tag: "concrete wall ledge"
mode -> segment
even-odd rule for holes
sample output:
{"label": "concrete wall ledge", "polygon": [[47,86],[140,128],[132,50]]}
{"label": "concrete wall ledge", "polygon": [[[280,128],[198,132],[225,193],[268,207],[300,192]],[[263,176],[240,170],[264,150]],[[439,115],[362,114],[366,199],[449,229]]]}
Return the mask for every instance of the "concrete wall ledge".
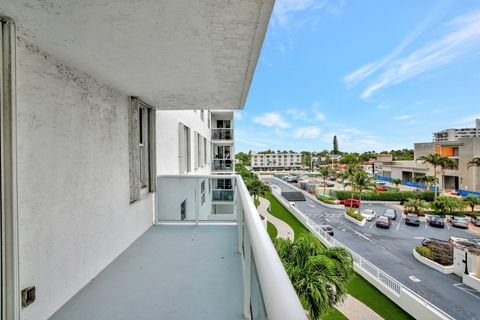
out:
{"label": "concrete wall ledge", "polygon": [[363,200],[360,202],[367,204],[389,204],[393,205],[395,204],[400,205],[400,201],[379,201],[367,200]]}
{"label": "concrete wall ledge", "polygon": [[351,222],[355,224],[360,226],[364,226],[366,223],[366,219],[364,218],[361,222],[345,213],[344,212],[344,217]]}
{"label": "concrete wall ledge", "polygon": [[430,267],[431,268],[444,274],[450,274],[454,273],[454,265],[446,266],[444,266],[431,260],[420,255],[414,248],[413,250],[413,254],[416,259],[420,262]]}
{"label": "concrete wall ledge", "polygon": [[463,283],[468,286],[478,291],[480,291],[480,278],[475,277],[477,276],[466,274],[464,274],[463,277]]}

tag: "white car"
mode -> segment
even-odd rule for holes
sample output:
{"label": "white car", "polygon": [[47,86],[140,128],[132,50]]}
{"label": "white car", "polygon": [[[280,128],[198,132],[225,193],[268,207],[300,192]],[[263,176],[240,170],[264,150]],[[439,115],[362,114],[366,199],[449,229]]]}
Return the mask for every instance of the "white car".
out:
{"label": "white car", "polygon": [[361,212],[361,215],[366,218],[367,221],[372,221],[376,216],[376,214],[374,210],[370,209],[365,209],[365,210]]}

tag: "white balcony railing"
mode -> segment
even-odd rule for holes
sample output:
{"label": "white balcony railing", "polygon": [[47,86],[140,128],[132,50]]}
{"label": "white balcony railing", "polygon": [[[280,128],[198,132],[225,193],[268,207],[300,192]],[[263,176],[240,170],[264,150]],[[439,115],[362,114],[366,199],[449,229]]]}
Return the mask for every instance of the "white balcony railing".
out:
{"label": "white balcony railing", "polygon": [[229,128],[213,128],[211,133],[212,135],[212,140],[233,140],[234,136],[233,135],[233,129]]}
{"label": "white balcony railing", "polygon": [[229,171],[233,171],[234,167],[234,161],[230,159],[214,159],[212,162],[212,171],[219,171],[224,172]]}
{"label": "white balcony railing", "polygon": [[234,195],[229,214],[225,212],[225,205],[221,204],[223,213],[219,216],[231,221],[234,216],[238,231],[238,248],[243,266],[243,311],[246,319],[307,319],[305,312],[256,209],[243,180],[240,176],[216,175],[201,176],[183,175],[157,176],[156,206],[156,218],[157,223],[174,221],[178,223],[194,222],[198,224],[221,220],[215,212],[215,191],[219,191],[212,186],[218,185],[216,179],[233,179],[232,190],[220,190],[223,194],[222,197],[227,194]]}

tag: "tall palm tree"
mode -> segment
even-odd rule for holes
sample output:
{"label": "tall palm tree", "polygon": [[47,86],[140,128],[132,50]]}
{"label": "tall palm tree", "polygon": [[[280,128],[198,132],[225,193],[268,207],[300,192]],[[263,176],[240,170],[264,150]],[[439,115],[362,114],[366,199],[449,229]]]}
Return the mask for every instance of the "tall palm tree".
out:
{"label": "tall palm tree", "polygon": [[326,192],[326,180],[331,173],[331,170],[327,167],[329,166],[322,166],[319,171],[320,175],[323,179],[324,192],[323,193],[325,196]]}
{"label": "tall palm tree", "polygon": [[320,319],[321,314],[329,310],[335,305],[345,299],[347,291],[348,284],[354,275],[353,266],[353,260],[351,255],[346,249],[338,247],[330,248],[324,248],[314,236],[309,235],[293,241],[286,239],[274,239],[273,241],[276,249],[305,310],[307,310],[309,318],[313,320]]}
{"label": "tall palm tree", "polygon": [[430,208],[428,207],[430,207],[428,202],[424,200],[415,198],[410,198],[404,203],[404,207],[410,212],[413,212],[418,215],[424,212]]}
{"label": "tall palm tree", "polygon": [[476,157],[474,158],[470,161],[467,164],[467,169],[473,166],[480,167],[480,157]]}
{"label": "tall palm tree", "polygon": [[357,189],[359,192],[359,200],[361,200],[363,190],[370,188],[374,186],[374,184],[372,180],[368,175],[368,173],[362,170],[360,170],[355,172],[352,176],[352,181],[351,179],[352,186],[354,185]]}
{"label": "tall palm tree", "polygon": [[[353,200],[354,195],[355,187],[356,186],[353,180],[353,178],[356,172],[358,172],[358,168],[356,164],[349,164],[343,172],[343,175],[344,179],[348,179],[349,181],[348,183],[344,183],[344,186],[349,185],[351,186],[351,197]],[[351,202],[351,207],[353,207],[353,202]]]}
{"label": "tall palm tree", "polygon": [[447,157],[445,157],[435,153],[436,154],[428,154],[419,158],[419,160],[423,161],[423,163],[428,163],[434,167],[434,171],[435,183],[434,181],[435,189],[435,198],[437,195],[437,170],[439,167],[442,172],[446,169],[450,168],[454,168],[456,167],[456,163],[451,159]]}

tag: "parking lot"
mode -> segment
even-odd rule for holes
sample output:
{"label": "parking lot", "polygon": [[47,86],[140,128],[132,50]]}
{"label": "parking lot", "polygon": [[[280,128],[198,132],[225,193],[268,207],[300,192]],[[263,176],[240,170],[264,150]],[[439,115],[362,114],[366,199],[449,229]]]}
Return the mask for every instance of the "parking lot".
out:
{"label": "parking lot", "polygon": [[[307,201],[296,202],[296,207],[316,223],[332,225],[335,233],[335,238],[351,249],[383,270],[397,280],[434,304],[456,319],[480,319],[480,293],[463,285],[461,278],[456,275],[445,275],[430,268],[417,261],[413,256],[412,249],[421,244],[421,240],[427,237],[448,240],[451,236],[465,238],[480,238],[480,236],[465,230],[456,228],[446,225],[443,229],[428,226],[425,221],[421,221],[418,227],[405,225],[404,220],[400,214],[389,229],[382,229],[375,226],[375,220],[367,223],[364,227],[355,225],[343,217],[344,210],[328,208],[308,198]],[[388,208],[396,209],[398,213],[400,209],[384,204],[362,204],[359,211],[369,208],[375,210],[378,217]],[[267,183],[278,186],[282,191],[296,191],[286,183],[270,178],[263,178]]]}

